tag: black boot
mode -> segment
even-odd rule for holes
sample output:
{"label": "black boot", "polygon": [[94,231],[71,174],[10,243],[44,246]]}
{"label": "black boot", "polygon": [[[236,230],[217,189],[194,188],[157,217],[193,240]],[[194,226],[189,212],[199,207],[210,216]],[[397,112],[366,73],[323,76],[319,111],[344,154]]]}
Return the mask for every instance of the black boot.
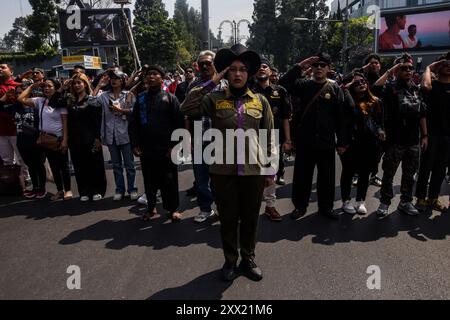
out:
{"label": "black boot", "polygon": [[225,281],[230,282],[237,278],[236,265],[235,263],[225,262],[221,270],[222,274],[222,279]]}
{"label": "black boot", "polygon": [[263,276],[262,271],[256,264],[253,259],[247,260],[243,259],[240,264],[239,268],[243,275],[250,279],[254,281],[258,281],[262,280]]}

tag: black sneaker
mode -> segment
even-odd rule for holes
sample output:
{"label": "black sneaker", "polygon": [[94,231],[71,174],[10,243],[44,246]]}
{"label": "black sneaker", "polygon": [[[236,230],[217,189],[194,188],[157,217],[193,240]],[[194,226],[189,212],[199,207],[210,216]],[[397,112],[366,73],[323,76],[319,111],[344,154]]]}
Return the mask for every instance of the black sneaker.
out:
{"label": "black sneaker", "polygon": [[319,211],[319,214],[321,214],[326,217],[335,220],[339,220],[340,218],[340,213],[334,210],[322,210],[324,211]]}
{"label": "black sneaker", "polygon": [[245,276],[251,280],[255,281],[259,281],[263,279],[263,277],[262,270],[258,267],[254,261],[255,260],[245,260],[243,259],[239,265],[239,269],[242,273]]}
{"label": "black sneaker", "polygon": [[222,275],[222,279],[225,281],[230,282],[237,278],[238,274],[237,275],[236,264],[231,263],[226,261],[221,270]]}
{"label": "black sneaker", "polygon": [[290,215],[291,219],[295,220],[299,220],[301,218],[306,214],[306,209],[294,209],[296,210],[292,211]]}

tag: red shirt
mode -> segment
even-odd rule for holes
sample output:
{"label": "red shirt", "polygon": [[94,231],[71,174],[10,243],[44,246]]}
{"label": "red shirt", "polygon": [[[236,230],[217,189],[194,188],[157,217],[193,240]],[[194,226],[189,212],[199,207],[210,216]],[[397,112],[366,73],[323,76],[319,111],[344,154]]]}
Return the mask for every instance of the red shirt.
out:
{"label": "red shirt", "polygon": [[[0,111],[0,136],[16,136],[16,126],[13,114],[6,113]],[[13,79],[9,79],[0,83],[0,98],[4,96],[9,89],[14,89],[21,84],[17,83],[12,80]],[[17,102],[15,98],[6,100],[7,105],[8,104]]]}

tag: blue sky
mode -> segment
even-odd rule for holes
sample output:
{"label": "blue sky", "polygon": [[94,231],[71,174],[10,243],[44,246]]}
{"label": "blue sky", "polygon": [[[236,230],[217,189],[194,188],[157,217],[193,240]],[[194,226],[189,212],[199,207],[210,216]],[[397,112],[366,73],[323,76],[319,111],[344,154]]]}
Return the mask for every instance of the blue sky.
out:
{"label": "blue sky", "polygon": [[[253,0],[210,0],[210,27],[215,34],[217,34],[220,23],[223,19],[234,20],[246,19],[251,20],[253,9]],[[10,30],[16,17],[21,16],[21,10],[25,16],[26,15],[31,13],[31,8],[27,0],[0,0],[0,7],[2,10],[2,16],[0,20],[0,36],[2,36]],[[172,16],[175,0],[163,0],[170,15]],[[199,10],[201,6],[201,0],[188,0],[189,5]],[[231,31],[227,25],[223,31],[223,37],[225,38],[231,36]],[[244,24],[242,26],[241,35],[248,35],[248,31]]]}

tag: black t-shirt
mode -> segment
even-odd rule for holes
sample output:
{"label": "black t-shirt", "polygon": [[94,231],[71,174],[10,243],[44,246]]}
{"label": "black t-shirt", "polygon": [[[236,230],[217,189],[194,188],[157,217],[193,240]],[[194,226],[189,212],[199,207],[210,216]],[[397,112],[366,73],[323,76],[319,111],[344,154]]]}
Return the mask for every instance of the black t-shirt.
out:
{"label": "black t-shirt", "polygon": [[334,148],[336,145],[336,136],[338,146],[344,146],[348,145],[348,127],[346,119],[347,115],[344,104],[344,96],[343,92],[335,82],[330,82],[327,88],[321,94],[313,105],[307,111],[306,108],[309,103],[319,91],[323,88],[324,84],[316,82],[312,80],[297,80],[295,84],[295,89],[290,93],[298,98],[298,103],[294,111],[294,126],[296,126],[296,141],[319,148]]}
{"label": "black t-shirt", "polygon": [[387,84],[382,91],[383,100],[385,107],[385,122],[387,142],[391,144],[396,144],[406,146],[411,146],[419,144],[420,138],[420,120],[426,117],[426,106],[418,86],[393,82]]}
{"label": "black t-shirt", "polygon": [[89,103],[89,97],[87,97],[79,102],[74,102],[68,105],[68,137],[69,147],[75,145],[93,145],[95,139],[100,139],[101,124],[102,116],[102,110],[101,108]]}
{"label": "black t-shirt", "polygon": [[427,111],[428,131],[429,135],[440,136],[445,136],[450,137],[450,83],[445,84],[438,81],[432,81],[432,90],[424,95],[427,103]]}
{"label": "black t-shirt", "polygon": [[252,87],[252,92],[257,93],[264,95],[268,101],[269,101],[274,118],[275,129],[281,129],[282,120],[289,119],[291,114],[291,107],[287,91],[281,86],[273,84],[264,89],[258,84],[257,84]]}

